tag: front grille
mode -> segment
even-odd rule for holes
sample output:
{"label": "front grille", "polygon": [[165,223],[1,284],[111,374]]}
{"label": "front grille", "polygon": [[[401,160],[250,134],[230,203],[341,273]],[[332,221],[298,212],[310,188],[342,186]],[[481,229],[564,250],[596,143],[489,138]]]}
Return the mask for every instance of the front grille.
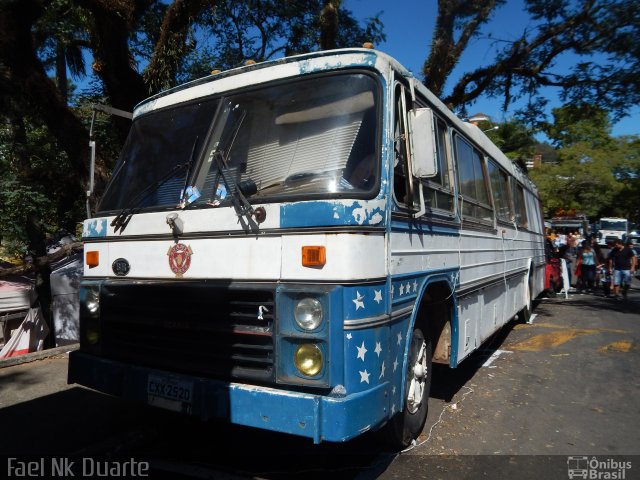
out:
{"label": "front grille", "polygon": [[[204,281],[194,282],[109,282],[103,285],[101,298],[102,350],[105,357],[140,365],[228,380],[249,380],[257,382],[270,382],[274,380],[274,292],[261,285],[222,285]],[[262,305],[262,319],[257,318]]]}

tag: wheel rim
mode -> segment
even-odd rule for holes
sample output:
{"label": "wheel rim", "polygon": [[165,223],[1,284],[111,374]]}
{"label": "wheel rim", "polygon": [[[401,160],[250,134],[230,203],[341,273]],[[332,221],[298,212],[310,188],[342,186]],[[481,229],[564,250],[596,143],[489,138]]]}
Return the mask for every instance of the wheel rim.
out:
{"label": "wheel rim", "polygon": [[415,414],[421,406],[425,391],[428,369],[426,351],[426,342],[422,340],[418,354],[414,363],[409,372],[410,379],[407,396],[407,409],[411,414]]}

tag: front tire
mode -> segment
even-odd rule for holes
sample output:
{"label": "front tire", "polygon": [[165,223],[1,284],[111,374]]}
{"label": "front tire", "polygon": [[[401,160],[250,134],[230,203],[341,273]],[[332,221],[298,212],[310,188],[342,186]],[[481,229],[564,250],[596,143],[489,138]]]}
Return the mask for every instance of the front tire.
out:
{"label": "front tire", "polygon": [[428,401],[432,376],[432,365],[433,347],[431,341],[425,337],[420,328],[415,328],[412,335],[405,381],[403,409],[392,418],[385,428],[387,440],[391,447],[403,449],[410,445],[412,441],[416,439],[422,431],[426,421],[428,410]]}

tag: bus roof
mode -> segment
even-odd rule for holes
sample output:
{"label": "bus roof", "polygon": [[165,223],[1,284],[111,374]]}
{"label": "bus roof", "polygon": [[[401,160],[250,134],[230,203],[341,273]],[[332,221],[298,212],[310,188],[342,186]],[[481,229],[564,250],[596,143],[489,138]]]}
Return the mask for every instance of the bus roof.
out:
{"label": "bus roof", "polygon": [[362,48],[348,48],[307,53],[243,66],[207,76],[175,87],[155,95],[138,104],[134,110],[134,118],[157,109],[199,98],[223,93],[245,87],[301,75],[347,68],[370,68],[387,75],[393,70],[410,80],[412,89],[416,90],[432,104],[440,114],[444,115],[448,121],[475,143],[478,148],[498,162],[504,169],[537,195],[537,189],[524,172],[505,155],[478,127],[460,119],[437,97],[430,91],[408,70],[388,54],[377,50]]}

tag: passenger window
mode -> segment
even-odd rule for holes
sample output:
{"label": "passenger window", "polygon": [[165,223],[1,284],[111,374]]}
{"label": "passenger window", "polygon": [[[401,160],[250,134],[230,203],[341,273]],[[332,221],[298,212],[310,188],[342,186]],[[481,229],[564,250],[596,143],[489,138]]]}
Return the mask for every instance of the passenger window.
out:
{"label": "passenger window", "polygon": [[490,205],[482,158],[481,154],[468,143],[460,137],[456,135],[455,142],[458,171],[459,190],[461,195],[461,208],[463,216],[486,223],[493,223],[493,213]]}
{"label": "passenger window", "polygon": [[489,160],[487,166],[493,195],[494,205],[498,219],[506,222],[510,222],[512,216],[509,197],[509,188],[508,177],[506,173],[498,167],[498,166],[493,160]]}
{"label": "passenger window", "polygon": [[444,210],[449,212],[453,212],[454,205],[453,194],[451,187],[449,153],[447,148],[448,138],[446,126],[442,120],[436,119],[435,125],[436,131],[436,152],[438,164],[438,172],[436,176],[432,178],[424,180],[425,189],[424,193],[426,208]]}
{"label": "passenger window", "polygon": [[514,181],[512,183],[512,191],[514,203],[515,216],[515,220],[518,226],[528,228],[528,223],[524,199],[523,187]]}

